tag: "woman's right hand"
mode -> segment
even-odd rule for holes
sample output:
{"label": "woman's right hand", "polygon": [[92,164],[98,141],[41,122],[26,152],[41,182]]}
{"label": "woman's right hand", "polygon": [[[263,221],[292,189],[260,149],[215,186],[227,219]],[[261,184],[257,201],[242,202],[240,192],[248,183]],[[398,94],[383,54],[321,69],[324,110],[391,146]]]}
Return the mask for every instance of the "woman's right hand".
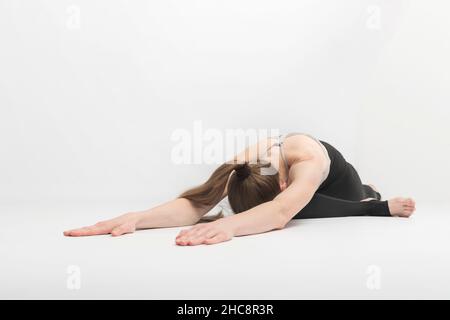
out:
{"label": "woman's right hand", "polygon": [[64,235],[73,237],[86,236],[99,235],[110,234],[113,236],[119,236],[128,233],[132,233],[136,230],[136,226],[139,220],[140,220],[139,213],[127,213],[116,218],[104,221],[99,222],[94,225],[81,228],[64,231]]}

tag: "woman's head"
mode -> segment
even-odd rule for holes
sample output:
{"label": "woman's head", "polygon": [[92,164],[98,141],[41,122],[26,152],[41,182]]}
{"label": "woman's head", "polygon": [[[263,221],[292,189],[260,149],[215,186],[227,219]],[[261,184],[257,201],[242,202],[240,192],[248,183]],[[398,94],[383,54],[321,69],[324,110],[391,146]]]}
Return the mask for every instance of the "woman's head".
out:
{"label": "woman's head", "polygon": [[240,213],[256,206],[262,203],[273,200],[273,198],[281,192],[281,188],[278,173],[270,174],[266,174],[265,171],[270,171],[271,167],[270,163],[262,163],[252,164],[244,163],[236,166],[229,179],[227,186],[228,199],[231,207],[235,213]]}
{"label": "woman's head", "polygon": [[278,171],[272,166],[270,162],[263,162],[259,161],[256,163],[244,163],[240,164],[234,163],[225,163],[215,170],[208,180],[203,184],[187,191],[180,195],[181,198],[185,198],[192,201],[194,205],[199,207],[216,205],[223,197],[225,191],[228,195],[228,199],[231,207],[236,214],[247,210],[260,204],[271,200],[283,190],[284,184],[280,183]]}

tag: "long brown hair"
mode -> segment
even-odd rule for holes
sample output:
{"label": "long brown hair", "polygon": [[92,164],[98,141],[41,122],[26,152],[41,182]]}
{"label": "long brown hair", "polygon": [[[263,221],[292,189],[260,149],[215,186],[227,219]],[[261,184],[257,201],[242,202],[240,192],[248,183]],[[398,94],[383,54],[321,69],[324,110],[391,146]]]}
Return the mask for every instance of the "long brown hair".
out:
{"label": "long brown hair", "polygon": [[[216,169],[205,183],[184,192],[178,197],[190,200],[195,207],[214,206],[223,198],[225,190],[228,195],[228,199],[231,207],[235,213],[240,213],[260,204],[271,200],[281,192],[278,172],[271,174],[263,174],[262,170],[273,168],[269,162],[262,163],[261,160],[254,164],[244,163],[224,163]],[[202,219],[208,221],[224,216],[221,213],[212,219],[210,218]]]}

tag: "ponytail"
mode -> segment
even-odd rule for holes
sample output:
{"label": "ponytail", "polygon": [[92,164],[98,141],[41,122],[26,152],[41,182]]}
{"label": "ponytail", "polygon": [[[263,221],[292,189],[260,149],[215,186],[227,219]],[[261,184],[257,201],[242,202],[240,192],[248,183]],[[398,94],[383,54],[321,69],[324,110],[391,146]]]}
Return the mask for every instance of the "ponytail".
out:
{"label": "ponytail", "polygon": [[[224,163],[216,169],[205,183],[186,191],[179,196],[179,198],[184,198],[191,201],[195,207],[205,207],[217,205],[222,199],[226,191],[230,205],[234,213],[238,213],[249,209],[261,203],[272,200],[277,194],[281,192],[278,172],[269,175],[261,172],[262,170],[271,168],[271,164],[258,161],[257,164],[250,164],[246,162],[242,164],[234,163]],[[221,217],[220,213],[212,219]]]}
{"label": "ponytail", "polygon": [[206,182],[198,186],[186,191],[178,197],[183,198],[190,200],[194,206],[198,207],[207,206],[211,206],[216,204],[222,199],[228,179],[232,171],[242,165],[236,164],[224,163],[219,167],[215,170]]}

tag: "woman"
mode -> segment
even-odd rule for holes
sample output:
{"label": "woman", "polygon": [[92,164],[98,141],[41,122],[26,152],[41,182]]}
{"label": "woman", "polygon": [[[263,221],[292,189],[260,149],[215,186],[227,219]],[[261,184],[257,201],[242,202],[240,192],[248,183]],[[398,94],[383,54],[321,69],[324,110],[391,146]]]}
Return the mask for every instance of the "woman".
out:
{"label": "woman", "polygon": [[[415,210],[415,202],[409,198],[395,198],[382,202],[380,193],[372,186],[362,184],[357,172],[344,158],[341,153],[328,143],[306,134],[293,133],[288,135],[264,139],[244,151],[219,167],[205,183],[183,193],[176,199],[146,211],[128,213],[111,220],[100,222],[92,226],[66,231],[65,236],[85,236],[107,234],[118,236],[140,229],[196,225],[180,232],[176,238],[176,245],[213,244],[229,240],[236,236],[255,234],[277,229],[283,229],[291,219],[355,216],[390,216],[409,217]],[[226,196],[235,214],[206,223],[195,224]]]}

